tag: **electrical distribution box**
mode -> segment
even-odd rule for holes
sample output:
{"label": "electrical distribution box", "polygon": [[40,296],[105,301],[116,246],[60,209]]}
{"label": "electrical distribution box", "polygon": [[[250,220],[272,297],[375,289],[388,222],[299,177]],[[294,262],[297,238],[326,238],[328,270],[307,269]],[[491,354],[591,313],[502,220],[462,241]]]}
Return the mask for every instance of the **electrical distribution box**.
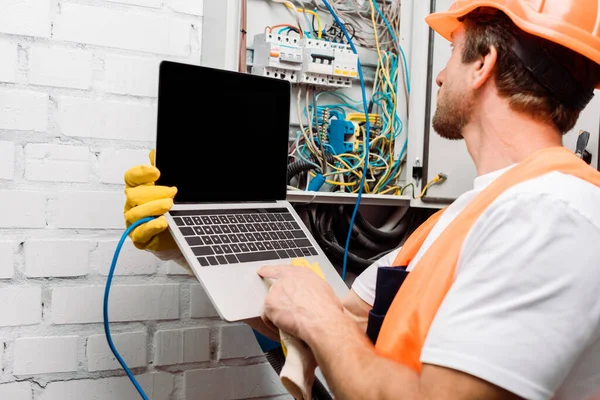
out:
{"label": "electrical distribution box", "polygon": [[338,88],[347,88],[352,86],[352,80],[358,79],[357,64],[358,57],[352,51],[349,45],[308,38],[301,39],[285,35],[270,33],[265,33],[254,36],[254,54],[253,65],[251,70],[252,74],[282,79],[295,83],[309,84],[316,86]]}

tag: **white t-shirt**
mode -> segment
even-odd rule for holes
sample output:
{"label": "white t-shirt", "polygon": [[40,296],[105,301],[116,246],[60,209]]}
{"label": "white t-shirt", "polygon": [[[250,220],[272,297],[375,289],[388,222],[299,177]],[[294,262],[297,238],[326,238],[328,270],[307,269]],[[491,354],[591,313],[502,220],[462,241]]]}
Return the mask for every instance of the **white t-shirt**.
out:
{"label": "white t-shirt", "polygon": [[[442,366],[461,371],[485,380],[527,399],[585,400],[600,399],[600,189],[575,177],[554,172],[513,187],[498,197],[473,226],[465,240],[458,262],[454,283],[438,311],[428,334],[421,356],[422,363]],[[507,169],[476,178],[473,189],[456,200],[441,217],[408,269],[412,269],[428,247],[477,194]],[[354,281],[353,289],[363,300],[372,305],[374,301],[377,267],[393,265],[398,250],[384,257],[370,267]]]}

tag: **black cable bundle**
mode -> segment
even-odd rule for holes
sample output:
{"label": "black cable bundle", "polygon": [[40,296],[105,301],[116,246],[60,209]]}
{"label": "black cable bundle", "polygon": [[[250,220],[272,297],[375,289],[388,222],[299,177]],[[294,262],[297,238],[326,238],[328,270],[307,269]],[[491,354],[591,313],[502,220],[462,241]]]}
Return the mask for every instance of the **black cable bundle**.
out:
{"label": "black cable bundle", "polygon": [[[410,209],[398,224],[391,231],[384,231],[375,227],[365,220],[359,212],[353,225],[348,260],[348,270],[355,274],[359,274],[383,255],[401,246],[412,232],[431,215],[434,210],[420,209]],[[334,264],[342,265],[343,259],[345,242],[353,209],[349,206],[342,206],[318,205],[314,211],[309,210],[308,214],[311,230],[319,245]]]}
{"label": "black cable bundle", "polygon": [[[283,351],[281,347],[277,347],[265,353],[265,355],[268,361],[277,374],[279,375],[285,363],[285,357]],[[316,377],[315,377],[312,388],[312,400],[332,400],[332,397],[326,388],[320,380]]]}

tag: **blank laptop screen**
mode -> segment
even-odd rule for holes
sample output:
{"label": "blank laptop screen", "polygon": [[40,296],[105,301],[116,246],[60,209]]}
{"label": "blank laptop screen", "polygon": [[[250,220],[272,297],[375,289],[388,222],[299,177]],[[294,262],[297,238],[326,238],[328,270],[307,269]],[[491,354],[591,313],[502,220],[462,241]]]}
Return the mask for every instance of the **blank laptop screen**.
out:
{"label": "blank laptop screen", "polygon": [[157,184],[178,187],[175,203],[274,201],[286,199],[286,178],[290,109],[290,84],[285,81],[240,73],[170,62],[162,62],[160,68],[158,107],[156,165],[162,173]]}

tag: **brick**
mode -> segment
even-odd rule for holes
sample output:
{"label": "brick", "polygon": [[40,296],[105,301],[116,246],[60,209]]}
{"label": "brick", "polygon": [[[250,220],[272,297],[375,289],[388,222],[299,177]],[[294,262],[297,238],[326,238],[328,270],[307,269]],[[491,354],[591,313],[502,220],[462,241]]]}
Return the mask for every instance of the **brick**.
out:
{"label": "brick", "polygon": [[[110,293],[109,310],[109,317],[111,322],[158,320],[168,320],[179,319],[179,284],[147,284],[145,285],[135,285],[113,286]],[[57,287],[52,290],[52,324],[59,324],[97,323],[103,320],[102,311],[104,286],[92,286],[88,287]]]}
{"label": "brick", "polygon": [[32,47],[29,53],[29,82],[37,85],[86,89],[90,88],[92,80],[92,53],[69,49],[56,49],[37,47]]}
{"label": "brick", "polygon": [[286,392],[278,376],[269,364],[261,364],[257,365],[228,367],[210,369],[191,370],[184,373],[184,381],[185,399],[237,400],[282,394]]}
{"label": "brick", "polygon": [[193,273],[176,262],[174,261],[169,261],[166,266],[166,271],[168,275],[188,275],[189,277]]}
{"label": "brick", "polygon": [[7,90],[0,90],[0,129],[4,129],[43,132],[47,130],[48,116],[48,108],[49,98],[47,94],[27,91]]}
{"label": "brick", "polygon": [[4,241],[0,241],[0,279],[9,279],[13,277],[14,273],[14,261],[15,263],[14,254],[14,250],[15,244],[12,242]]}
{"label": "brick", "polygon": [[[114,275],[151,275],[156,273],[160,261],[153,253],[139,250],[133,245],[131,241],[126,241],[123,246],[119,255],[118,261]],[[90,262],[91,268],[97,271],[104,276],[108,275],[113,256],[119,240],[111,240],[99,242],[97,248],[91,252]]]}
{"label": "brick", "polygon": [[0,191],[0,204],[3,204],[0,208],[0,228],[41,228],[46,226],[46,198],[44,193],[28,191]]}
{"label": "brick", "polygon": [[204,10],[203,0],[171,0],[171,7],[174,11],[192,15],[203,16],[203,8]]}
{"label": "brick", "polygon": [[105,91],[110,93],[123,94],[148,97],[157,97],[158,91],[159,64],[160,60],[156,59],[147,59],[119,56],[107,56],[105,60],[105,77],[103,85]]}
{"label": "brick", "polygon": [[[139,400],[140,396],[127,377],[116,377],[114,378],[95,379],[93,380],[87,379],[53,382],[49,383],[45,389],[37,396],[37,400],[54,400],[77,399],[102,400]],[[136,378],[147,395],[153,400],[169,400],[174,388],[174,380],[171,374],[161,372],[139,375]]]}
{"label": "brick", "polygon": [[63,240],[27,240],[24,245],[25,263],[25,275],[28,277],[68,277],[83,276],[87,274],[89,269],[89,257],[90,245],[88,241],[78,240],[67,239]]}
{"label": "brick", "polygon": [[25,171],[25,175],[26,179],[36,181],[75,182],[85,182],[89,181],[90,161],[91,154],[87,146],[79,146],[48,144],[26,144],[25,149],[26,162]]}
{"label": "brick", "polygon": [[218,313],[212,304],[201,284],[193,284],[190,286],[191,300],[191,318],[204,318],[219,317]]}
{"label": "brick", "polygon": [[0,141],[0,179],[4,179],[11,180],[14,178],[15,164],[15,147],[14,143],[6,141]]}
{"label": "brick", "polygon": [[39,323],[42,319],[41,287],[22,287],[14,286],[0,289],[0,304],[3,304],[0,308],[0,326],[9,326],[30,325]]}
{"label": "brick", "polygon": [[[146,345],[146,332],[129,332],[131,333],[113,334],[112,336],[115,346],[126,363],[131,368],[141,367],[147,365]],[[98,335],[90,336],[88,340],[86,353],[88,361],[88,371],[95,371],[121,369],[121,366],[112,353],[107,343],[105,335]]]}
{"label": "brick", "polygon": [[219,359],[241,358],[254,357],[263,355],[259,345],[249,326],[245,325],[229,325],[220,327],[220,332],[219,341],[220,345],[219,354]]}
{"label": "brick", "polygon": [[104,183],[120,184],[124,184],[124,173],[133,166],[141,164],[149,164],[149,157],[148,159],[149,150],[129,150],[107,149],[100,152],[99,159],[99,173],[100,181]]}
{"label": "brick", "polygon": [[155,353],[154,364],[159,366],[172,365],[186,363],[201,362],[210,360],[209,328],[194,328],[190,329],[170,330],[157,331],[155,335]]}
{"label": "brick", "polygon": [[[17,44],[4,41],[0,41],[0,59],[3,61],[0,64],[0,81],[5,82],[15,82],[16,78],[16,73],[18,64],[17,51]],[[0,19],[2,18],[0,15]],[[0,26],[0,30],[2,29]]]}
{"label": "brick", "polygon": [[18,375],[28,375],[52,373],[71,372],[76,371],[78,366],[77,357],[77,336],[64,336],[62,337],[44,337],[22,338],[15,340],[14,349],[14,359],[13,374]]}
{"label": "brick", "polygon": [[2,11],[0,14],[0,32],[32,36],[45,37],[50,37],[50,0],[10,0],[2,3]]}
{"label": "brick", "polygon": [[188,56],[190,49],[190,33],[191,25],[187,22],[168,15],[139,13],[129,10],[117,10],[85,5],[64,3],[62,7],[62,11],[57,17],[54,27],[54,39],[110,47],[160,54],[179,56]]}
{"label": "brick", "polygon": [[76,137],[83,137],[99,139],[117,139],[131,141],[154,141],[156,128],[156,106],[120,102],[69,97],[60,97],[58,101],[57,119],[62,133],[67,136]]}
{"label": "brick", "polygon": [[29,382],[17,382],[11,383],[0,384],[0,399],[21,400],[32,400],[33,396],[31,385]]}
{"label": "brick", "polygon": [[108,1],[116,3],[127,4],[135,5],[144,7],[153,8],[160,8],[161,6],[161,0],[106,0]]}
{"label": "brick", "polygon": [[123,214],[123,206],[126,198],[122,192],[69,191],[60,191],[54,200],[56,224],[57,228],[100,229],[125,229],[125,224]]}
{"label": "brick", "polygon": [[15,244],[12,242],[4,241],[0,241],[0,279],[9,279],[13,277],[14,273],[14,261],[15,263],[14,254],[14,250]]}

